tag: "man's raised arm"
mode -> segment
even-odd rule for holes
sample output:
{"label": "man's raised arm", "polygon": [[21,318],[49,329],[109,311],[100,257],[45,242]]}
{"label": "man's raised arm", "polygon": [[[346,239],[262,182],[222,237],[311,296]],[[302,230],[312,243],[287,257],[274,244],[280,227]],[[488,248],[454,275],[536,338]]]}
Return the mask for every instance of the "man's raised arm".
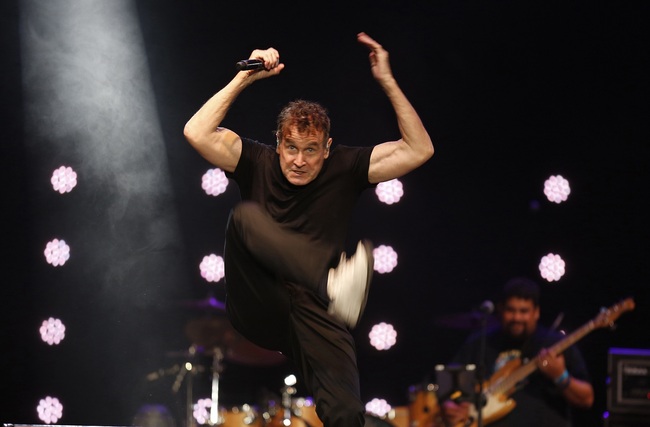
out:
{"label": "man's raised arm", "polygon": [[250,59],[261,59],[264,63],[266,69],[241,71],[224,87],[209,99],[192,117],[186,124],[184,128],[184,135],[189,143],[207,160],[214,165],[227,172],[234,172],[241,154],[241,140],[238,134],[220,126],[228,111],[235,100],[244,89],[257,80],[279,74],[285,66],[279,62],[279,54],[277,50],[270,48],[263,50],[254,50],[251,54]]}

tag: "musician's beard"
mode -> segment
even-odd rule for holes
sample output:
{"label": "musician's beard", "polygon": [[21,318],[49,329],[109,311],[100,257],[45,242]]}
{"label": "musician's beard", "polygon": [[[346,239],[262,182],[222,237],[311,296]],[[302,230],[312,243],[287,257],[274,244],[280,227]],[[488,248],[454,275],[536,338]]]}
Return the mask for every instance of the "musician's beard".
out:
{"label": "musician's beard", "polygon": [[526,322],[509,322],[504,325],[504,328],[508,334],[513,340],[522,341],[526,339],[531,335],[533,331],[529,331]]}

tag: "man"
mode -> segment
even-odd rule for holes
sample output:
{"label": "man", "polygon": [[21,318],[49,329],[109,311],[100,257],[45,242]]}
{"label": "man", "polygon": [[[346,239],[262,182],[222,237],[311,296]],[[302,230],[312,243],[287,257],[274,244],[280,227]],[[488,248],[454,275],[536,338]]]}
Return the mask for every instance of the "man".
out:
{"label": "man", "polygon": [[209,162],[222,169],[238,184],[243,201],[234,208],[228,221],[224,254],[227,312],[234,327],[251,341],[265,348],[280,351],[295,363],[308,391],[315,398],[318,415],[326,426],[359,426],[364,424],[364,406],[361,400],[355,346],[350,331],[357,323],[365,305],[373,267],[372,245],[366,241],[359,242],[353,256],[348,258],[344,252],[349,218],[360,193],[380,182],[400,177],[425,163],[433,154],[432,142],[417,113],[399,87],[392,74],[387,51],[367,34],[359,33],[356,40],[368,48],[372,75],[386,94],[395,112],[401,138],[369,147],[332,146],[328,113],[319,103],[296,100],[282,110],[277,121],[275,146],[266,145],[241,137],[233,131],[220,126],[229,108],[243,90],[257,80],[278,75],[284,68],[276,49],[254,50],[249,57],[263,61],[264,69],[238,72],[231,81],[204,104],[187,123],[184,132],[188,141]]}
{"label": "man", "polygon": [[[485,339],[485,366],[489,371],[487,376],[493,378],[506,378],[523,362],[533,360],[537,367],[519,382],[512,397],[516,407],[506,414],[486,417],[488,406],[497,401],[488,402],[483,413],[483,424],[491,427],[512,426],[534,427],[539,426],[552,427],[571,426],[571,407],[589,408],[593,403],[594,393],[582,355],[575,345],[569,347],[561,354],[554,354],[547,349],[564,337],[560,334],[538,324],[540,313],[538,284],[526,278],[513,278],[505,284],[497,306],[500,323],[497,328],[487,332]],[[446,400],[441,408],[446,425],[456,426],[475,425],[478,417],[471,402]],[[473,334],[464,344],[454,359],[454,363],[479,365],[480,334]]]}

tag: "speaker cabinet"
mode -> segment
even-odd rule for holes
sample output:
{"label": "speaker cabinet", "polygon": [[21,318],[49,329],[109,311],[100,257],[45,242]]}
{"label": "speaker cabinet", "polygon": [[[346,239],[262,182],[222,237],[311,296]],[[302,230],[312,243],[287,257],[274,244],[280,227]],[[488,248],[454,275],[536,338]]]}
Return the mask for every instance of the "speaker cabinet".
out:
{"label": "speaker cabinet", "polygon": [[625,414],[646,415],[646,419],[650,418],[650,350],[646,349],[616,348],[609,348],[608,358],[607,408],[610,414]]}

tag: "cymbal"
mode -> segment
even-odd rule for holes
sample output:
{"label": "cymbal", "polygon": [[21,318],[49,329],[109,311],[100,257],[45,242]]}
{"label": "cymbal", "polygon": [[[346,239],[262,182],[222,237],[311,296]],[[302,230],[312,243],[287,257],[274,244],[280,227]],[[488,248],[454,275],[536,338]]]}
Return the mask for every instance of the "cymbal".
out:
{"label": "cymbal", "polygon": [[246,339],[238,332],[234,329],[228,319],[224,317],[205,317],[191,320],[186,324],[185,331],[186,335],[193,345],[208,349],[202,353],[209,356],[214,355],[214,351],[209,349],[219,348],[223,351],[224,359],[237,363],[248,365],[266,366],[279,364],[286,360],[285,356],[276,351],[268,350],[258,346]]}
{"label": "cymbal", "polygon": [[213,296],[208,297],[203,299],[197,300],[192,300],[180,302],[182,306],[190,309],[206,311],[221,313],[225,313],[226,309],[225,303],[219,300]]}
{"label": "cymbal", "polygon": [[[440,316],[435,319],[435,324],[440,327],[454,329],[459,329],[466,330],[477,329],[481,327],[481,319],[484,314],[477,311],[473,311],[471,312],[464,312],[445,315]],[[490,328],[498,324],[498,319],[492,315],[486,315],[486,326]]]}
{"label": "cymbal", "polygon": [[234,330],[228,320],[224,317],[204,317],[190,320],[185,327],[185,334],[192,344],[207,348],[216,346],[225,347],[229,345],[234,339]]}

